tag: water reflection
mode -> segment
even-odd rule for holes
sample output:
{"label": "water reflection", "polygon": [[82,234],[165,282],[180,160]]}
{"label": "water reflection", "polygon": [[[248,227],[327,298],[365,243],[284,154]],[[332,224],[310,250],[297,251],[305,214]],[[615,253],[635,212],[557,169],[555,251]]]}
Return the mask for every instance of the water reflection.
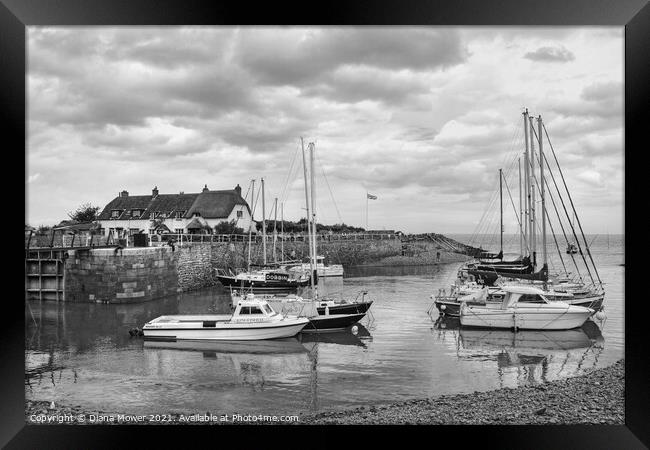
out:
{"label": "water reflection", "polygon": [[604,348],[604,339],[599,326],[589,319],[581,328],[566,330],[554,330],[544,331],[522,330],[515,332],[509,330],[470,328],[461,327],[458,318],[440,316],[435,322],[432,330],[441,342],[452,348],[459,360],[481,362],[485,364],[496,363],[496,369],[501,385],[505,382],[504,377],[509,374],[515,377],[512,381],[516,385],[544,382],[562,377],[579,375],[588,369],[594,368]]}
{"label": "water reflection", "polygon": [[300,341],[304,344],[312,344],[321,343],[326,344],[349,345],[367,348],[367,345],[365,341],[372,341],[372,337],[369,330],[364,326],[359,323],[344,330],[328,332],[310,333],[300,333],[299,336]]}

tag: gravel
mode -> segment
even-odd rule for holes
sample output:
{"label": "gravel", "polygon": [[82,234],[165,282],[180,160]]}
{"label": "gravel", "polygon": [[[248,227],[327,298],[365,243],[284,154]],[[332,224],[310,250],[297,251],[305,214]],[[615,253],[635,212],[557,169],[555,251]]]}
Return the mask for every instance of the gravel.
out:
{"label": "gravel", "polygon": [[445,395],[433,398],[415,399],[396,403],[368,406],[342,411],[329,411],[301,417],[300,424],[509,424],[624,424],[624,359],[611,366],[595,370],[583,375],[536,385],[465,394]]}
{"label": "gravel", "polygon": [[[325,425],[336,424],[503,424],[511,425],[524,424],[624,424],[624,359],[611,366],[594,370],[584,375],[535,385],[486,391],[478,391],[468,394],[443,395],[439,397],[416,399],[387,404],[378,404],[350,409],[323,412],[312,414],[302,414],[299,421],[291,424]],[[25,410],[27,423],[35,423],[28,419],[33,415],[70,415],[89,414],[80,407],[59,404],[52,407],[52,402],[27,400]],[[101,410],[91,414],[102,414]],[[64,424],[77,424],[73,421]]]}

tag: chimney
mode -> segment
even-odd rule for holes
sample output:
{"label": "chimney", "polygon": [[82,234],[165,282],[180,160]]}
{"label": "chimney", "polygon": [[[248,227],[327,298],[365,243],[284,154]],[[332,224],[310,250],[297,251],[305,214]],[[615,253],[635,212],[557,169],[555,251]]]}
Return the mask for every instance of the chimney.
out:
{"label": "chimney", "polygon": [[152,191],[152,198],[154,198],[158,196],[159,192],[157,186],[155,186]]}
{"label": "chimney", "polygon": [[207,188],[207,184],[206,184],[203,189],[202,192],[206,192],[210,190]]}
{"label": "chimney", "polygon": [[128,197],[128,191],[124,190],[121,193],[120,191],[119,197]]}
{"label": "chimney", "polygon": [[239,184],[237,184],[237,185],[234,189],[239,196],[241,197],[241,192],[242,190]]}

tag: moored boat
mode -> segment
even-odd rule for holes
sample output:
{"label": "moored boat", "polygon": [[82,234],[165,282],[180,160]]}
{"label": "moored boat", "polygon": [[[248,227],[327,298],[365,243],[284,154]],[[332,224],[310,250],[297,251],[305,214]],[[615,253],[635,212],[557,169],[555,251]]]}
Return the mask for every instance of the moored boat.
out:
{"label": "moored boat", "polygon": [[238,301],[232,315],[173,315],[161,316],[145,324],[143,330],[145,340],[150,339],[173,341],[186,339],[195,340],[260,340],[292,337],[299,333],[309,322],[308,318],[278,314],[266,301],[250,297]]}
{"label": "moored boat", "polygon": [[564,302],[550,302],[544,296],[544,291],[532,287],[514,286],[504,286],[503,290],[507,293],[502,302],[498,303],[494,302],[481,304],[476,303],[462,302],[460,309],[460,325],[473,327],[539,330],[562,330],[575,328],[584,324],[594,312],[592,309],[568,304]]}

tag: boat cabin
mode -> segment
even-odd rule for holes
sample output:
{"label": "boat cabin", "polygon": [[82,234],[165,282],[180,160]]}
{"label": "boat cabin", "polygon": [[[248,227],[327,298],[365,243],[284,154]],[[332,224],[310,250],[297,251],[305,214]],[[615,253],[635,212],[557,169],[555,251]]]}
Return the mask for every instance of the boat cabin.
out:
{"label": "boat cabin", "polygon": [[521,286],[502,286],[501,290],[505,292],[505,295],[501,304],[501,309],[505,309],[522,305],[546,304],[550,303],[546,298],[543,291],[537,288]]}
{"label": "boat cabin", "polygon": [[231,321],[240,323],[243,322],[254,322],[267,321],[271,318],[278,315],[269,304],[266,300],[257,299],[253,294],[247,294],[246,297],[237,302]]}

